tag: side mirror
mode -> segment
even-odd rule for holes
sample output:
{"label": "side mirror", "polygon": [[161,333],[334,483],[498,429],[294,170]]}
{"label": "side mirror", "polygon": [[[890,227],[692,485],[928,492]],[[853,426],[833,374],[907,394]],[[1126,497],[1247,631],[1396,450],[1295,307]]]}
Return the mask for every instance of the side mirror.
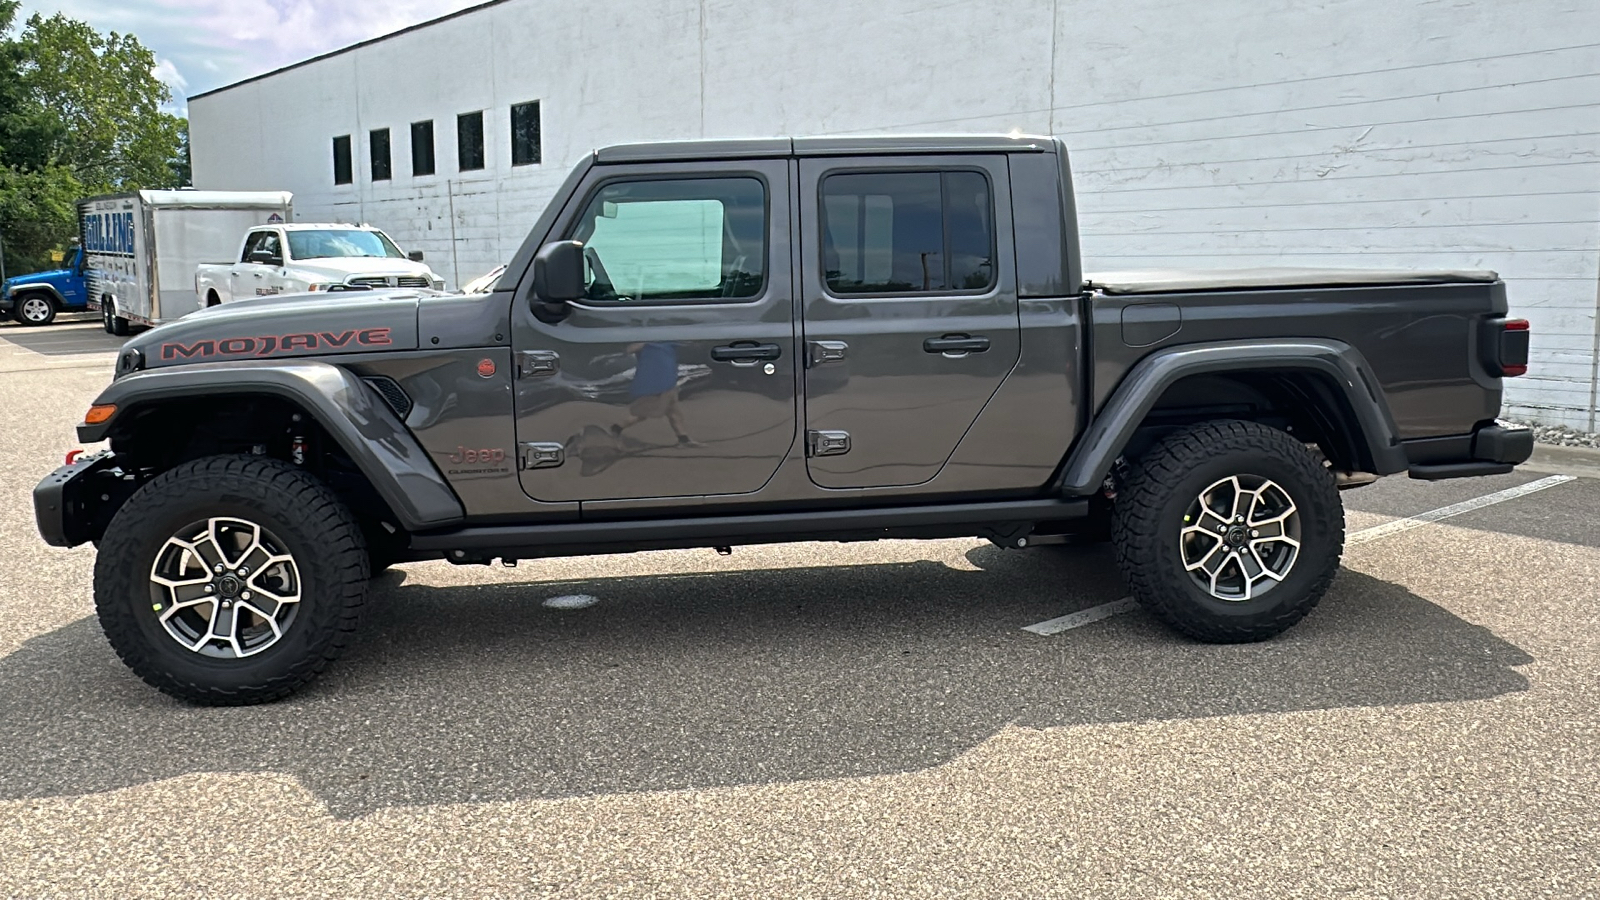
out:
{"label": "side mirror", "polygon": [[252,251],[249,255],[249,261],[254,264],[269,265],[275,264],[275,257],[269,250],[258,249]]}
{"label": "side mirror", "polygon": [[563,304],[580,299],[586,294],[584,266],[584,245],[578,241],[563,241],[548,243],[540,249],[533,261],[533,291],[535,299],[545,304]]}
{"label": "side mirror", "polygon": [[422,262],[424,259],[424,255],[423,251],[417,250],[412,250],[407,255],[409,260],[416,262]]}

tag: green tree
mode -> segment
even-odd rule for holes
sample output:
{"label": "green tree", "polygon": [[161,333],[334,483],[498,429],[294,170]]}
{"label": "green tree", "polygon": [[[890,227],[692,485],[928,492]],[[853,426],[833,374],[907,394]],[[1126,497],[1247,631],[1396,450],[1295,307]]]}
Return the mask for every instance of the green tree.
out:
{"label": "green tree", "polygon": [[19,41],[24,49],[19,74],[27,95],[57,118],[64,131],[52,149],[51,162],[68,167],[81,182],[92,189],[160,188],[177,186],[171,164],[180,152],[182,120],[160,108],[172,100],[170,90],[154,76],[155,56],[132,35],[102,34],[85,23],[58,13],[48,18],[36,14],[30,17]]}
{"label": "green tree", "polygon": [[42,107],[30,93],[21,73],[26,49],[20,42],[2,39],[10,32],[18,7],[18,0],[0,0],[0,166],[34,171],[49,165],[51,148],[64,136],[64,127]]}
{"label": "green tree", "polygon": [[77,232],[76,201],[86,195],[83,185],[64,167],[52,166],[26,173],[13,168],[0,168],[0,237],[4,240],[5,264],[7,275],[55,268],[49,253],[65,248]]}
{"label": "green tree", "polygon": [[154,76],[155,56],[132,35],[98,32],[86,23],[60,15],[30,17],[20,35],[13,36],[19,0],[0,0],[0,241],[4,242],[8,275],[49,266],[50,251],[62,249],[77,232],[75,201],[85,196],[115,191],[177,187],[188,183],[187,121],[161,109],[172,100],[169,89]]}

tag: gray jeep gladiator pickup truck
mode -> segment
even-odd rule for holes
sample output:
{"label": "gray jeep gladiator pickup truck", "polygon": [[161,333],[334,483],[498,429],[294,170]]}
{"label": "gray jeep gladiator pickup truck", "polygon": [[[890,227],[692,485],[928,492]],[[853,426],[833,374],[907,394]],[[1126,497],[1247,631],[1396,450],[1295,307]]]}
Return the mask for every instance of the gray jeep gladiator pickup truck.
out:
{"label": "gray jeep gladiator pickup truck", "polygon": [[120,658],[154,687],[196,702],[233,705],[281,698],[308,682],[350,643],[371,575],[396,562],[442,558],[455,563],[806,540],[978,537],[1015,549],[1067,535],[1110,538],[1132,595],[1174,628],[1204,642],[1256,641],[1281,633],[1314,608],[1338,567],[1345,532],[1339,490],[1400,472],[1427,479],[1506,473],[1532,453],[1531,432],[1498,422],[1503,378],[1526,370],[1527,323],[1508,318],[1505,286],[1493,273],[1315,270],[1083,275],[1066,149],[1049,137],[879,138],[635,144],[600,150],[578,164],[489,295],[394,291],[254,299],[193,314],[129,340],[77,436],[110,447],[56,471],[35,488],[37,523],[51,545],[98,544],[93,590],[100,623]]}

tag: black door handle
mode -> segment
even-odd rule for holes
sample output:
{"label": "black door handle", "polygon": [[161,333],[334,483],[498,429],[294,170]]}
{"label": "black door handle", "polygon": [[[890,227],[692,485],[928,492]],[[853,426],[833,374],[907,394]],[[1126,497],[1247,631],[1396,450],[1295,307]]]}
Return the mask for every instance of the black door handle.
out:
{"label": "black door handle", "polygon": [[984,336],[973,336],[954,334],[936,338],[929,338],[923,342],[924,350],[929,353],[958,353],[985,352],[990,348],[990,340]]}
{"label": "black door handle", "polygon": [[718,362],[751,362],[763,360],[778,360],[781,355],[781,348],[778,344],[741,341],[733,344],[712,348],[711,359]]}

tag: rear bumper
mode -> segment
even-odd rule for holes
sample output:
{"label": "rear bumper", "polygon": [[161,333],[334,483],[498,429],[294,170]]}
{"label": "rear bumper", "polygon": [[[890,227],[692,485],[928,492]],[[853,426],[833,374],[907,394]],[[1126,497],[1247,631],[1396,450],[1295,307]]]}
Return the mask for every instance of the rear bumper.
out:
{"label": "rear bumper", "polygon": [[1470,444],[1470,459],[1423,463],[1414,463],[1409,466],[1410,477],[1425,480],[1439,480],[1451,478],[1506,474],[1531,457],[1534,447],[1534,434],[1531,428],[1498,421],[1493,424],[1481,427],[1472,434]]}

